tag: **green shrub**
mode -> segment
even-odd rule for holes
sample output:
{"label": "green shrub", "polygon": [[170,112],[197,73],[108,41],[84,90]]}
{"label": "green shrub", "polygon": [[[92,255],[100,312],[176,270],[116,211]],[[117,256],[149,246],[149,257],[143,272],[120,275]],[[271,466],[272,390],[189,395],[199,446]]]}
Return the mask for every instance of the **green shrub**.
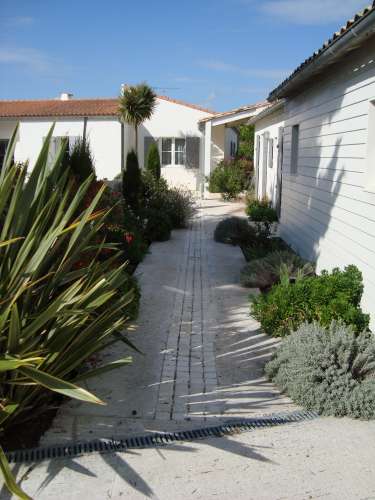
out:
{"label": "green shrub", "polygon": [[[119,340],[131,345],[123,331],[134,295],[126,270],[126,264],[117,265],[118,252],[111,242],[95,242],[107,213],[95,210],[106,187],[102,186],[88,206],[77,215],[77,211],[89,188],[93,178],[88,178],[78,186],[63,164],[64,143],[48,168],[48,154],[53,127],[48,134],[34,168],[28,176],[26,168],[11,164],[19,128],[13,134],[0,175],[0,200],[2,223],[2,239],[0,251],[0,334],[2,341],[0,345],[0,378],[1,432],[7,432],[11,425],[39,416],[50,407],[51,395],[55,393],[93,403],[104,404],[98,398],[80,386],[83,380],[97,372],[88,370],[77,377],[77,372],[90,356]],[[96,257],[104,248],[113,251],[113,257],[102,262]],[[129,362],[128,358],[100,367],[102,371],[121,366]],[[6,470],[5,457],[0,446],[0,461],[2,471]],[[86,255],[92,256],[82,268],[81,260]],[[7,480],[13,492],[17,489]]]}
{"label": "green shrub", "polygon": [[304,322],[318,321],[324,326],[329,325],[332,320],[342,320],[345,324],[352,325],[357,334],[369,326],[369,316],[363,313],[360,307],[361,298],[363,291],[362,274],[355,266],[351,265],[344,270],[334,269],[331,274],[324,270],[320,276],[300,278],[293,284],[287,279],[283,280],[279,285],[275,285],[268,294],[253,298],[251,309],[255,318],[259,320],[265,332],[275,336],[284,336],[295,330]]}
{"label": "green shrub", "polygon": [[266,366],[266,373],[276,384],[298,404],[310,410],[316,411],[325,415],[371,419],[375,418],[375,338],[371,333],[367,332],[358,333],[353,331],[352,327],[333,322],[327,327],[322,327],[318,323],[308,324],[302,324],[298,329],[282,342],[274,357]]}
{"label": "green shrub", "polygon": [[214,234],[214,240],[218,242],[223,243],[235,245],[245,245],[250,243],[257,238],[256,236],[254,228],[250,226],[247,220],[243,218],[234,216],[222,220],[218,223],[215,229]]}
{"label": "green shrub", "polygon": [[146,167],[147,171],[151,173],[156,180],[160,179],[161,173],[161,168],[160,157],[158,148],[156,144],[152,144],[149,149],[148,155],[147,158],[147,163]]}
{"label": "green shrub", "polygon": [[69,155],[68,163],[73,173],[77,180],[81,182],[85,180],[90,176],[95,174],[94,159],[91,151],[89,139],[87,137],[85,140],[81,137],[78,137]]}
{"label": "green shrub", "polygon": [[263,200],[252,199],[247,202],[246,213],[251,221],[256,222],[260,222],[272,224],[278,221],[278,217],[276,212],[271,206],[269,201],[265,199]]}
{"label": "green shrub", "polygon": [[162,212],[168,217],[173,229],[186,228],[195,211],[195,201],[191,192],[176,188],[169,188],[165,179],[161,178],[157,180],[148,172],[143,173],[143,185],[142,216],[147,220],[149,211],[155,211]]}
{"label": "green shrub", "polygon": [[273,252],[278,251],[292,251],[288,245],[279,237],[259,238],[259,233],[255,228],[255,238],[251,241],[246,244],[241,245],[241,249],[244,255],[245,259],[249,262],[255,259],[259,259],[264,257]]}
{"label": "green shrub", "polygon": [[270,202],[266,199],[261,200],[255,199],[248,199],[246,209],[246,213],[248,216],[250,221],[254,223],[260,240],[266,240],[271,237],[272,231],[272,225],[278,221],[277,213],[271,206]]}
{"label": "green shrub", "polygon": [[250,181],[246,174],[242,164],[235,160],[230,161],[223,161],[219,163],[208,179],[208,188],[211,193],[221,193],[224,200],[228,200],[236,198],[243,191],[248,187]]}
{"label": "green shrub", "polygon": [[137,155],[134,150],[128,153],[126,163],[126,169],[123,173],[123,195],[126,203],[134,209],[137,209],[139,205],[139,201],[141,194],[142,187],[142,183],[141,172],[139,167]]}
{"label": "green shrub", "polygon": [[168,216],[165,212],[155,209],[149,209],[147,213],[148,217],[146,224],[145,233],[147,238],[151,241],[165,241],[169,240],[171,236],[172,224]]}
{"label": "green shrub", "polygon": [[195,201],[192,192],[178,188],[172,188],[167,191],[166,209],[172,224],[172,228],[179,229],[186,228],[195,213]]}
{"label": "green shrub", "polygon": [[292,251],[276,251],[269,254],[262,258],[253,260],[249,263],[245,265],[241,272],[241,285],[253,288],[258,287],[262,289],[267,289],[279,282],[282,274],[288,276],[292,282],[302,277],[314,274],[314,266],[300,257]]}

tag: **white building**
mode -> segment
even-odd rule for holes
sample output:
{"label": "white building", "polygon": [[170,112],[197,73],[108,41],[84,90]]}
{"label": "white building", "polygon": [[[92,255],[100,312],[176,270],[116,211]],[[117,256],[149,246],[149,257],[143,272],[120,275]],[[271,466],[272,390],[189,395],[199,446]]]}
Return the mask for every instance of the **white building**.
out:
{"label": "white building", "polygon": [[[118,116],[118,99],[75,99],[71,94],[63,93],[58,99],[21,101],[0,101],[0,164],[13,130],[19,121],[19,129],[18,140],[15,151],[15,161],[20,162],[28,161],[31,169],[35,162],[43,141],[53,123],[55,123],[51,148],[52,154],[59,146],[62,137],[69,137],[70,148],[78,136],[84,136],[89,139],[98,178],[113,179],[125,166],[127,152],[135,147],[135,135],[133,127],[121,122]],[[203,192],[205,184],[205,178],[215,167],[220,160],[231,158],[237,149],[237,134],[232,127],[239,123],[238,118],[247,119],[258,110],[257,106],[218,114],[203,108],[159,95],[156,108],[151,118],[143,123],[138,130],[138,152],[139,163],[143,168],[151,144],[156,143],[159,149],[162,165],[162,174],[171,185],[186,187],[194,191]]]}
{"label": "white building", "polygon": [[375,325],[375,140],[375,29],[375,7],[369,7],[350,21],[316,52],[296,69],[292,75],[269,94],[272,106],[256,118],[256,162],[258,173],[258,196],[267,195],[276,204],[281,203],[281,236],[303,256],[316,261],[319,270],[355,264],[362,271],[365,285],[362,307],[372,315],[372,329]]}

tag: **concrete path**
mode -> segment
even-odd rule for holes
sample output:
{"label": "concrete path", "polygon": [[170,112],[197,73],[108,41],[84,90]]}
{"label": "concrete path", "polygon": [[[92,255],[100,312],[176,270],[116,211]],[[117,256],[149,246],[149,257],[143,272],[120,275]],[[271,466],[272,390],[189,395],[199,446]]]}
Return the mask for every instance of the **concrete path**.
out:
{"label": "concrete path", "polygon": [[249,315],[249,290],[239,286],[239,273],[245,262],[240,248],[213,242],[213,232],[218,220],[233,213],[243,215],[243,206],[238,203],[224,203],[219,200],[205,200],[189,230],[174,231],[171,241],[153,244],[150,253],[137,270],[142,292],[140,315],[136,325],[131,327],[130,338],[145,355],[141,356],[125,350],[121,343],[102,356],[106,362],[130,354],[134,357],[134,363],[130,366],[88,381],[87,388],[108,403],[103,407],[72,401],[62,406],[52,427],[42,439],[42,445],[104,437],[121,436],[146,430],[165,430],[181,426],[180,421],[194,425],[196,421],[210,423],[215,420],[285,411],[294,408],[290,401],[281,395],[263,376],[263,367],[276,342],[261,332],[258,324]]}
{"label": "concrete path", "polygon": [[[304,500],[314,499],[341,500],[375,500],[375,422],[363,422],[346,419],[320,419],[315,421],[240,434],[229,438],[217,438],[189,443],[170,445],[164,448],[135,450],[120,454],[90,455],[71,460],[61,459],[39,464],[32,470],[23,467],[19,470],[18,479],[23,477],[22,486],[36,500],[99,500],[144,499],[149,498],[161,500],[211,499],[226,500]],[[3,488],[0,498],[6,500],[10,498]]]}
{"label": "concrete path", "polygon": [[[129,335],[145,355],[134,355],[134,365],[89,381],[87,387],[107,402],[105,408],[71,401],[62,406],[52,427],[42,439],[41,444],[54,444],[108,437],[122,437],[154,430],[186,429],[238,418],[292,410],[296,407],[263,377],[263,367],[276,342],[262,333],[257,323],[249,317],[248,290],[239,286],[239,272],[245,261],[239,248],[213,242],[213,231],[218,220],[227,215],[244,213],[242,205],[210,200],[204,202],[190,230],[174,231],[172,241],[152,245],[151,252],[137,270],[142,288],[141,314]],[[331,419],[320,420],[198,442],[174,445],[162,449],[130,451],[122,454],[92,455],[70,460],[46,461],[29,470],[23,466],[17,470],[26,491],[36,499],[86,499],[153,498],[178,500],[183,498],[298,499],[325,497],[335,499],[375,498],[375,440],[375,424]],[[106,361],[130,354],[119,344],[102,356]],[[4,489],[0,494],[1,499],[9,498]]]}

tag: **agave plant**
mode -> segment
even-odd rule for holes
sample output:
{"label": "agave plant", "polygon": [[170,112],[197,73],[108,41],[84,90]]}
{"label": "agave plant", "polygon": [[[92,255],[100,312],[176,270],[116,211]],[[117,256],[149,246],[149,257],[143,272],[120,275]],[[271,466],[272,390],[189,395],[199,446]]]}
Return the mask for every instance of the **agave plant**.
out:
{"label": "agave plant", "polygon": [[[47,409],[52,392],[91,403],[104,404],[98,397],[77,385],[77,381],[129,363],[131,358],[121,359],[108,365],[81,373],[84,361],[94,353],[119,340],[131,345],[122,331],[127,318],[127,309],[133,298],[133,293],[124,264],[117,266],[112,265],[118,257],[117,246],[106,242],[97,243],[96,238],[106,215],[101,211],[95,212],[95,208],[105,188],[100,189],[90,205],[77,217],[77,209],[92,181],[92,177],[88,178],[77,188],[62,162],[64,143],[51,164],[47,161],[52,127],[43,145],[35,165],[28,178],[25,167],[13,164],[12,160],[17,134],[17,128],[11,140],[0,175],[0,431],[4,433],[12,424],[26,421]],[[16,484],[10,473],[3,451],[0,447],[0,465],[8,488],[21,498],[29,498]],[[114,256],[101,263],[95,256],[104,248],[112,249]],[[93,255],[86,268],[77,268],[82,255]]]}

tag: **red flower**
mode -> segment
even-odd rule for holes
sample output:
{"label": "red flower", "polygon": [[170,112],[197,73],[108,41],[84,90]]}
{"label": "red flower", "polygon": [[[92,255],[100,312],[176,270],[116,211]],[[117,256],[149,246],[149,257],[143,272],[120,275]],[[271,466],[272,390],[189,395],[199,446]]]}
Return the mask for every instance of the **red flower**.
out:
{"label": "red flower", "polygon": [[134,235],[132,233],[126,232],[128,233],[125,233],[124,237],[127,243],[130,244],[132,243],[134,239]]}

